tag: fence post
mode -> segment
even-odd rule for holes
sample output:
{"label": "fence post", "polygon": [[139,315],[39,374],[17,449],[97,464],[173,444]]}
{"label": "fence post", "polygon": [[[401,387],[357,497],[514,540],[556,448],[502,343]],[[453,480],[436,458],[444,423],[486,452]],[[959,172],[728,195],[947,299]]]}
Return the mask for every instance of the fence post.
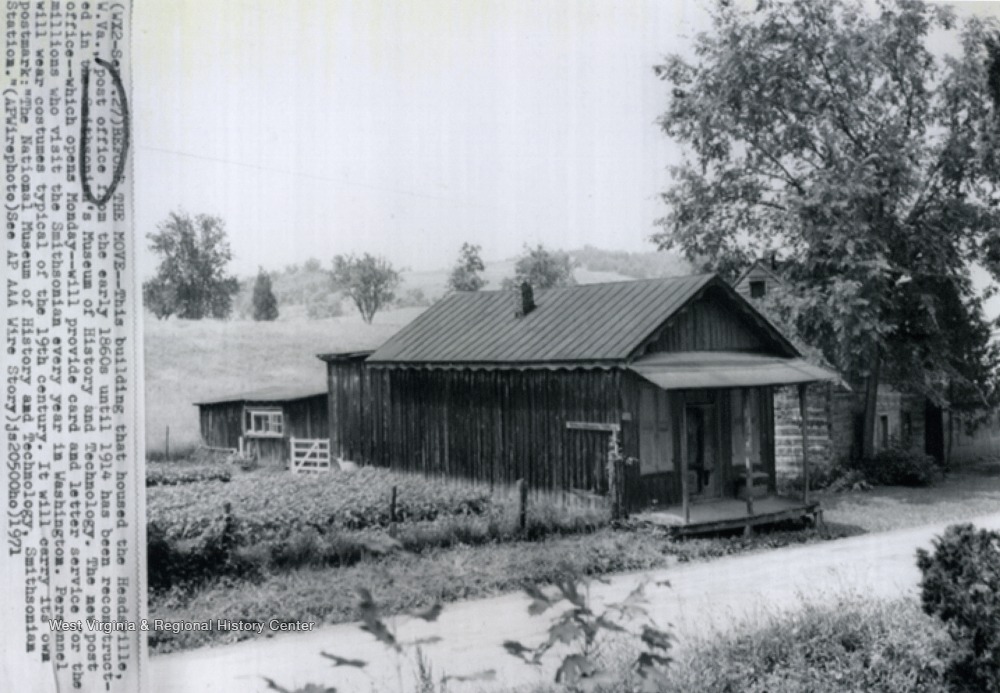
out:
{"label": "fence post", "polygon": [[517,482],[519,501],[519,527],[522,532],[526,530],[527,522],[527,506],[528,492],[527,485],[524,479],[519,479]]}
{"label": "fence post", "polygon": [[612,502],[611,515],[612,520],[618,520],[627,519],[628,515],[628,511],[625,504],[625,492],[626,480],[625,459],[619,456],[612,460],[610,467],[612,473],[610,483],[610,493]]}
{"label": "fence post", "polygon": [[610,455],[608,467],[609,480],[609,494],[611,502],[611,520],[619,520],[621,516],[620,494],[619,489],[621,483],[617,461],[613,455]]}
{"label": "fence post", "polygon": [[390,536],[395,537],[396,533],[396,519],[397,497],[397,486],[394,485],[391,490],[391,496],[389,513],[390,517],[390,521],[389,532]]}

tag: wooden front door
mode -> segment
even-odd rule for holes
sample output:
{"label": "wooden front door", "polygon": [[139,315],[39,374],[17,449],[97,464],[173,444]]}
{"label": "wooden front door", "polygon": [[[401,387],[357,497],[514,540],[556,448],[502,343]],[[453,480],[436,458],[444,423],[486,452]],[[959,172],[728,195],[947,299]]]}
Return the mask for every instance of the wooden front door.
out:
{"label": "wooden front door", "polygon": [[685,404],[686,442],[689,493],[692,498],[714,498],[720,496],[720,481],[718,431],[718,420],[715,403],[693,403],[689,402]]}

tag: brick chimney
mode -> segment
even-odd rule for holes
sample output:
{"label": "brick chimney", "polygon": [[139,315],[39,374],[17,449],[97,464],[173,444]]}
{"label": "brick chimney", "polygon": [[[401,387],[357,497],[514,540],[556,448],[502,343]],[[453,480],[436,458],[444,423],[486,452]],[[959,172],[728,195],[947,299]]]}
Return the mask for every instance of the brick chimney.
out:
{"label": "brick chimney", "polygon": [[520,286],[520,300],[516,314],[519,317],[526,315],[535,309],[536,305],[534,299],[532,286],[527,282],[523,282]]}

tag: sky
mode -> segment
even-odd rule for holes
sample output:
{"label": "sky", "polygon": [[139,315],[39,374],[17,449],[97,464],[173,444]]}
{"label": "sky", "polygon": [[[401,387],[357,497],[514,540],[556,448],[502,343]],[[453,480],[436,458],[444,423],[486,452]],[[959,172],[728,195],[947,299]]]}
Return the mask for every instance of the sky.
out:
{"label": "sky", "polygon": [[[173,210],[216,215],[225,221],[235,257],[231,268],[241,276],[318,258],[327,265],[335,254],[369,252],[387,257],[395,266],[424,271],[452,266],[464,241],[480,245],[487,261],[511,258],[527,243],[567,249],[589,245],[633,251],[655,250],[649,239],[665,210],[657,196],[669,183],[668,166],[681,155],[655,124],[666,106],[667,88],[652,71],[668,52],[689,56],[692,37],[710,26],[704,0],[139,0],[133,4],[132,108],[135,115],[135,203],[141,277],[153,274],[156,262],[144,239]],[[960,2],[959,13],[1000,13],[1000,2]],[[1000,296],[987,312],[1000,315]],[[984,272],[976,273],[980,287],[989,280]]]}
{"label": "sky", "polygon": [[[637,251],[655,250],[649,238],[662,211],[656,195],[667,186],[671,146],[655,124],[666,103],[666,88],[653,74],[653,66],[706,24],[707,15],[696,2],[589,0],[356,2],[265,0],[140,0],[134,4],[133,78],[137,231],[144,236],[173,210],[217,215],[225,220],[235,255],[234,268],[240,275],[317,257],[326,263],[337,253],[371,252],[416,270],[451,266],[463,241],[480,244],[487,260],[515,256],[525,243],[567,248],[589,245]],[[144,252],[140,273],[151,275],[156,261]]]}

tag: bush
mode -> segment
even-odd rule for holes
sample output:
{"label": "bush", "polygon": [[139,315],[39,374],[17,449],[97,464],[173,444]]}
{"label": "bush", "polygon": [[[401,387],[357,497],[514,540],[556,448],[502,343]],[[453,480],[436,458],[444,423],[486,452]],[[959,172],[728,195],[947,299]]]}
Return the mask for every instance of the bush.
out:
{"label": "bush", "polygon": [[960,690],[1000,693],[1000,532],[976,529],[970,524],[948,526],[944,535],[934,540],[934,555],[919,549],[917,563],[922,573],[921,594],[923,608],[926,613],[938,616],[947,626],[949,634],[959,647],[960,653],[950,670],[953,681]]}
{"label": "bush", "polygon": [[178,586],[186,586],[212,577],[227,576],[239,578],[254,578],[260,575],[260,566],[238,552],[238,522],[231,513],[231,509],[227,503],[221,515],[212,518],[212,522],[197,539],[184,542],[172,541],[156,522],[147,523],[147,568],[149,588],[155,592]]}
{"label": "bush", "polygon": [[876,453],[873,457],[863,463],[862,470],[870,482],[883,485],[918,486],[930,486],[941,471],[932,457],[921,452],[904,448],[896,443],[889,447]]}

